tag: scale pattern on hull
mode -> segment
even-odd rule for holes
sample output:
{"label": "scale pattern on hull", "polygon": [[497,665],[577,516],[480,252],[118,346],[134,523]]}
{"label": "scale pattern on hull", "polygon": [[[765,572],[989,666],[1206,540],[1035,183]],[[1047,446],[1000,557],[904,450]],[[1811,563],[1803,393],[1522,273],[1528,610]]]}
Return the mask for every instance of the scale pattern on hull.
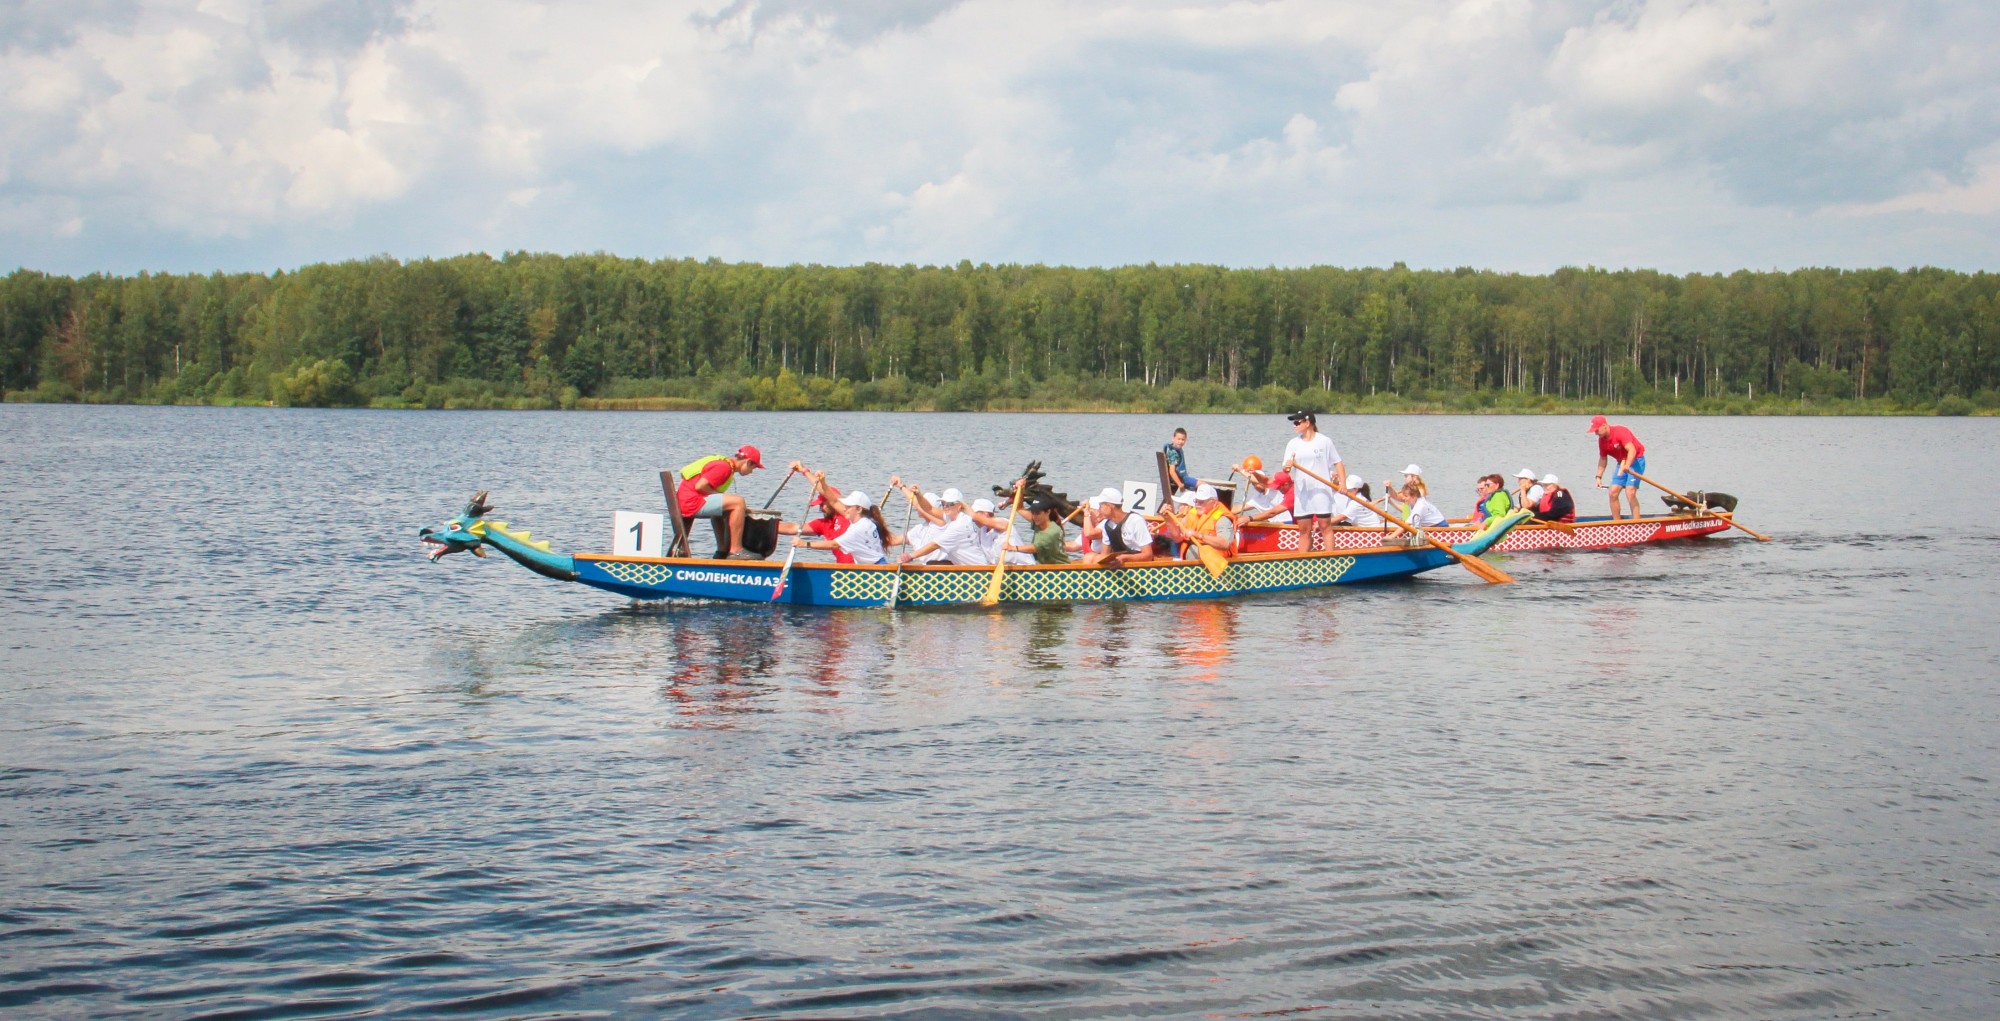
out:
{"label": "scale pattern on hull", "polygon": [[[1577,523],[1573,534],[1550,528],[1516,528],[1493,547],[1496,552],[1515,552],[1557,548],[1594,549],[1713,534],[1728,528],[1727,523],[1718,518],[1639,521],[1627,524],[1597,523]],[[1300,549],[1302,533],[1290,528],[1246,530],[1246,548],[1274,552],[1296,552]],[[1375,530],[1336,531],[1335,542],[1337,549],[1355,549],[1402,541]],[[1477,531],[1469,528],[1435,528],[1428,533],[1448,544],[1465,541]]]}

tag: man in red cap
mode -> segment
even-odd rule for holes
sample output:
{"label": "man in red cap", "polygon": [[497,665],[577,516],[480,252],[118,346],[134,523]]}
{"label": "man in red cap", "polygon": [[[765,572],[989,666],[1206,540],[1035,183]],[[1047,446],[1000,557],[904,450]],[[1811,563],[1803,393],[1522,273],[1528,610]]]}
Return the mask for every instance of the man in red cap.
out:
{"label": "man in red cap", "polygon": [[726,518],[729,552],[719,554],[726,559],[761,559],[758,555],[742,548],[742,534],[747,515],[747,505],[743,498],[729,491],[738,475],[746,476],[762,466],[760,450],[747,444],[740,447],[734,456],[709,455],[687,465],[679,471],[682,479],[675,497],[684,518]]}
{"label": "man in red cap", "polygon": [[1605,416],[1597,415],[1592,420],[1588,431],[1598,436],[1600,455],[1596,475],[1596,483],[1602,487],[1607,462],[1615,457],[1618,469],[1611,479],[1610,494],[1611,515],[1614,520],[1622,517],[1620,502],[1621,493],[1627,493],[1632,518],[1640,518],[1639,501],[1640,479],[1633,473],[1644,474],[1646,470],[1645,448],[1627,426],[1609,424]]}

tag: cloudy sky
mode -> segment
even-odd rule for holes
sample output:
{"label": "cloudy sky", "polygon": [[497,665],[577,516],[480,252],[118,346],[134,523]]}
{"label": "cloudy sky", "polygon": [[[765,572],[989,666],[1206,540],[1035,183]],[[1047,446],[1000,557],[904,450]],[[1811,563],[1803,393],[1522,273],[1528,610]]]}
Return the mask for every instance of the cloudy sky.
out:
{"label": "cloudy sky", "polygon": [[1875,265],[2000,269],[2000,1],[1978,0],[694,0],[0,0],[0,264],[64,272],[262,270],[386,253],[400,257],[525,250],[784,262],[979,262],[1474,266],[1531,272],[1582,264],[1688,271]]}

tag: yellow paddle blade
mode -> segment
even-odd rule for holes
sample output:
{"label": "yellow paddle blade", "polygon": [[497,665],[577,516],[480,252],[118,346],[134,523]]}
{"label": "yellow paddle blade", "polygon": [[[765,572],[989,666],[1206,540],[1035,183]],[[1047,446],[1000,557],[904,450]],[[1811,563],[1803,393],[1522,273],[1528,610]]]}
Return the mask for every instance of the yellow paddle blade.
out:
{"label": "yellow paddle blade", "polygon": [[1198,542],[1194,544],[1201,561],[1212,578],[1218,579],[1224,574],[1228,567],[1228,559],[1219,551],[1205,544]]}

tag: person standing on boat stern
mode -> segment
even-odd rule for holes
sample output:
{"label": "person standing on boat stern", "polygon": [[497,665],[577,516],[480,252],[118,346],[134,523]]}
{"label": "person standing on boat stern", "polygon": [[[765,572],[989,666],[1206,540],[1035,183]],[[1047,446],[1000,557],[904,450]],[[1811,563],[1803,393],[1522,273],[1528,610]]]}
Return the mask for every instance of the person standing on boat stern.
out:
{"label": "person standing on boat stern", "polygon": [[1477,498],[1471,518],[1473,524],[1480,525],[1511,512],[1513,505],[1504,485],[1504,480],[1497,473],[1480,477],[1476,484]]}
{"label": "person standing on boat stern", "polygon": [[725,518],[730,550],[719,554],[724,559],[761,559],[758,555],[742,548],[742,535],[748,507],[742,496],[729,492],[737,475],[746,476],[762,466],[760,450],[747,444],[740,447],[734,456],[709,455],[684,466],[680,472],[681,480],[675,497],[683,518]]}
{"label": "person standing on boat stern", "polygon": [[1176,428],[1170,441],[1164,446],[1163,450],[1170,469],[1170,481],[1174,483],[1177,490],[1194,488],[1199,482],[1187,469],[1185,460],[1184,449],[1188,436],[1185,428]]}
{"label": "person standing on boat stern", "polygon": [[1071,559],[1065,549],[1065,534],[1061,522],[1054,520],[1052,504],[1038,497],[1024,501],[1022,507],[1032,527],[1032,543],[1027,545],[1008,543],[1005,547],[1006,552],[1031,554],[1036,564],[1066,564]]}
{"label": "person standing on boat stern", "polygon": [[846,552],[854,563],[876,565],[887,563],[883,544],[888,528],[870,493],[857,490],[838,497],[838,507],[849,526],[832,540],[809,540],[802,536],[794,536],[793,545],[808,548]]}
{"label": "person standing on boat stern", "polygon": [[1620,493],[1627,493],[1632,518],[1640,518],[1639,501],[1640,480],[1632,473],[1644,474],[1646,470],[1645,448],[1628,427],[1609,424],[1604,415],[1593,417],[1588,431],[1598,436],[1599,458],[1595,482],[1602,486],[1608,461],[1615,458],[1619,467],[1610,484],[1610,506],[1613,520],[1621,518]]}
{"label": "person standing on boat stern", "polygon": [[[1317,431],[1315,414],[1301,410],[1287,417],[1297,433],[1285,448],[1284,470],[1301,467],[1341,487],[1346,488],[1344,463],[1330,438]],[[1335,491],[1305,473],[1293,473],[1293,517],[1307,534],[1307,546],[1312,549],[1311,540],[1316,536],[1320,543],[1316,548],[1330,550],[1334,548],[1332,516],[1336,508]]]}

